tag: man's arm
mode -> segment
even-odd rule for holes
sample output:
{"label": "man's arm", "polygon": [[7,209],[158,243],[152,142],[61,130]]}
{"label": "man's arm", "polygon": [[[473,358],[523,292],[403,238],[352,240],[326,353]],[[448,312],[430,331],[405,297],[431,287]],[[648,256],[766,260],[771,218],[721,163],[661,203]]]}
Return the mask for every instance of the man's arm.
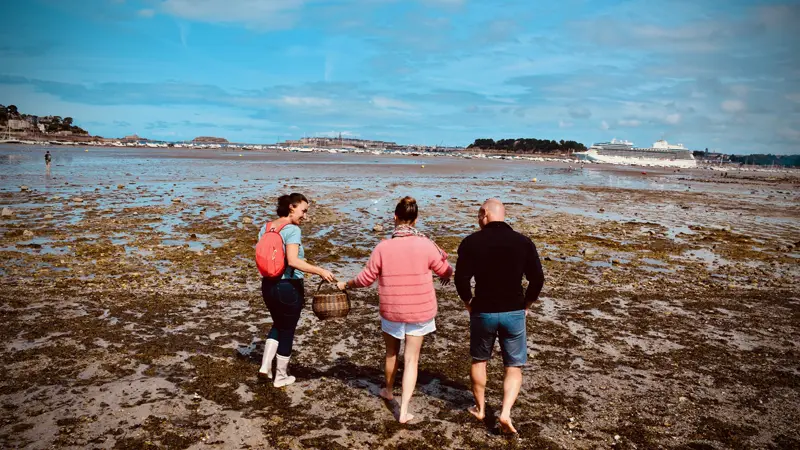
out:
{"label": "man's arm", "polygon": [[459,297],[467,304],[469,304],[473,297],[471,285],[471,280],[474,275],[473,263],[469,253],[467,240],[466,239],[459,244],[458,253],[458,257],[454,279],[454,283],[456,287]]}
{"label": "man's arm", "polygon": [[544,275],[543,270],[539,256],[535,246],[531,240],[525,268],[525,275],[529,283],[525,295],[526,311],[537,300],[544,285]]}

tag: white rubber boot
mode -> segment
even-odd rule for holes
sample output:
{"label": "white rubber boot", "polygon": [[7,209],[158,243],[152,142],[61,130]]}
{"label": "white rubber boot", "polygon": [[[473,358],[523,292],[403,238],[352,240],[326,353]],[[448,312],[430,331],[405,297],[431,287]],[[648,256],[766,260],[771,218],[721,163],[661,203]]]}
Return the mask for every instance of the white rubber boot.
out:
{"label": "white rubber boot", "polygon": [[288,366],[290,358],[285,356],[277,355],[276,370],[276,375],[273,384],[274,387],[282,387],[291,384],[295,382],[295,377],[288,374]]}
{"label": "white rubber boot", "polygon": [[274,339],[267,339],[265,343],[261,366],[259,370],[259,374],[268,378],[271,379],[273,378],[272,371],[272,363],[276,355],[277,350],[278,346],[278,341]]}

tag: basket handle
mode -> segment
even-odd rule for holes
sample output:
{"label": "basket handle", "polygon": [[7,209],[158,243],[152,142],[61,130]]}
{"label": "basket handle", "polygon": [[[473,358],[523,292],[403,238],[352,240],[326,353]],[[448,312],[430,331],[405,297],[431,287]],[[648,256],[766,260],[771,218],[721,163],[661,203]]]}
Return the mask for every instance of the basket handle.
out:
{"label": "basket handle", "polygon": [[[323,278],[318,285],[318,286],[315,292],[315,295],[318,294],[321,288],[326,281]],[[348,300],[349,301],[350,301],[349,294],[347,289],[341,292],[344,292]]]}

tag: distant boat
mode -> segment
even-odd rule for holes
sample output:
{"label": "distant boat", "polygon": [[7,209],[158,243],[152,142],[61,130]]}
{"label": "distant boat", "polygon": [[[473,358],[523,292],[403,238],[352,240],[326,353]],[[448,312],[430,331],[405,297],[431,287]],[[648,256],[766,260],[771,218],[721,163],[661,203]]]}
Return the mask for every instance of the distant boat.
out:
{"label": "distant boat", "polygon": [[630,142],[613,139],[612,141],[593,144],[587,151],[573,153],[580,160],[594,162],[627,165],[636,165],[691,168],[697,166],[696,161],[690,150],[681,144],[673,145],[664,140],[658,140],[650,148],[637,148]]}

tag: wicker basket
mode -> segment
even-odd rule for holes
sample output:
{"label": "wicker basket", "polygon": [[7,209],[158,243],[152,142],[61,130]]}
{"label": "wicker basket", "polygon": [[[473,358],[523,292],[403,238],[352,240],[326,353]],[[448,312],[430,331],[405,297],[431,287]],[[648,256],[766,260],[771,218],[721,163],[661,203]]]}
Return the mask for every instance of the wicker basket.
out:
{"label": "wicker basket", "polygon": [[312,301],[312,309],[315,315],[321,320],[346,317],[350,311],[351,307],[349,296],[347,292],[327,293],[329,294],[319,292],[324,282],[324,280],[319,285]]}

